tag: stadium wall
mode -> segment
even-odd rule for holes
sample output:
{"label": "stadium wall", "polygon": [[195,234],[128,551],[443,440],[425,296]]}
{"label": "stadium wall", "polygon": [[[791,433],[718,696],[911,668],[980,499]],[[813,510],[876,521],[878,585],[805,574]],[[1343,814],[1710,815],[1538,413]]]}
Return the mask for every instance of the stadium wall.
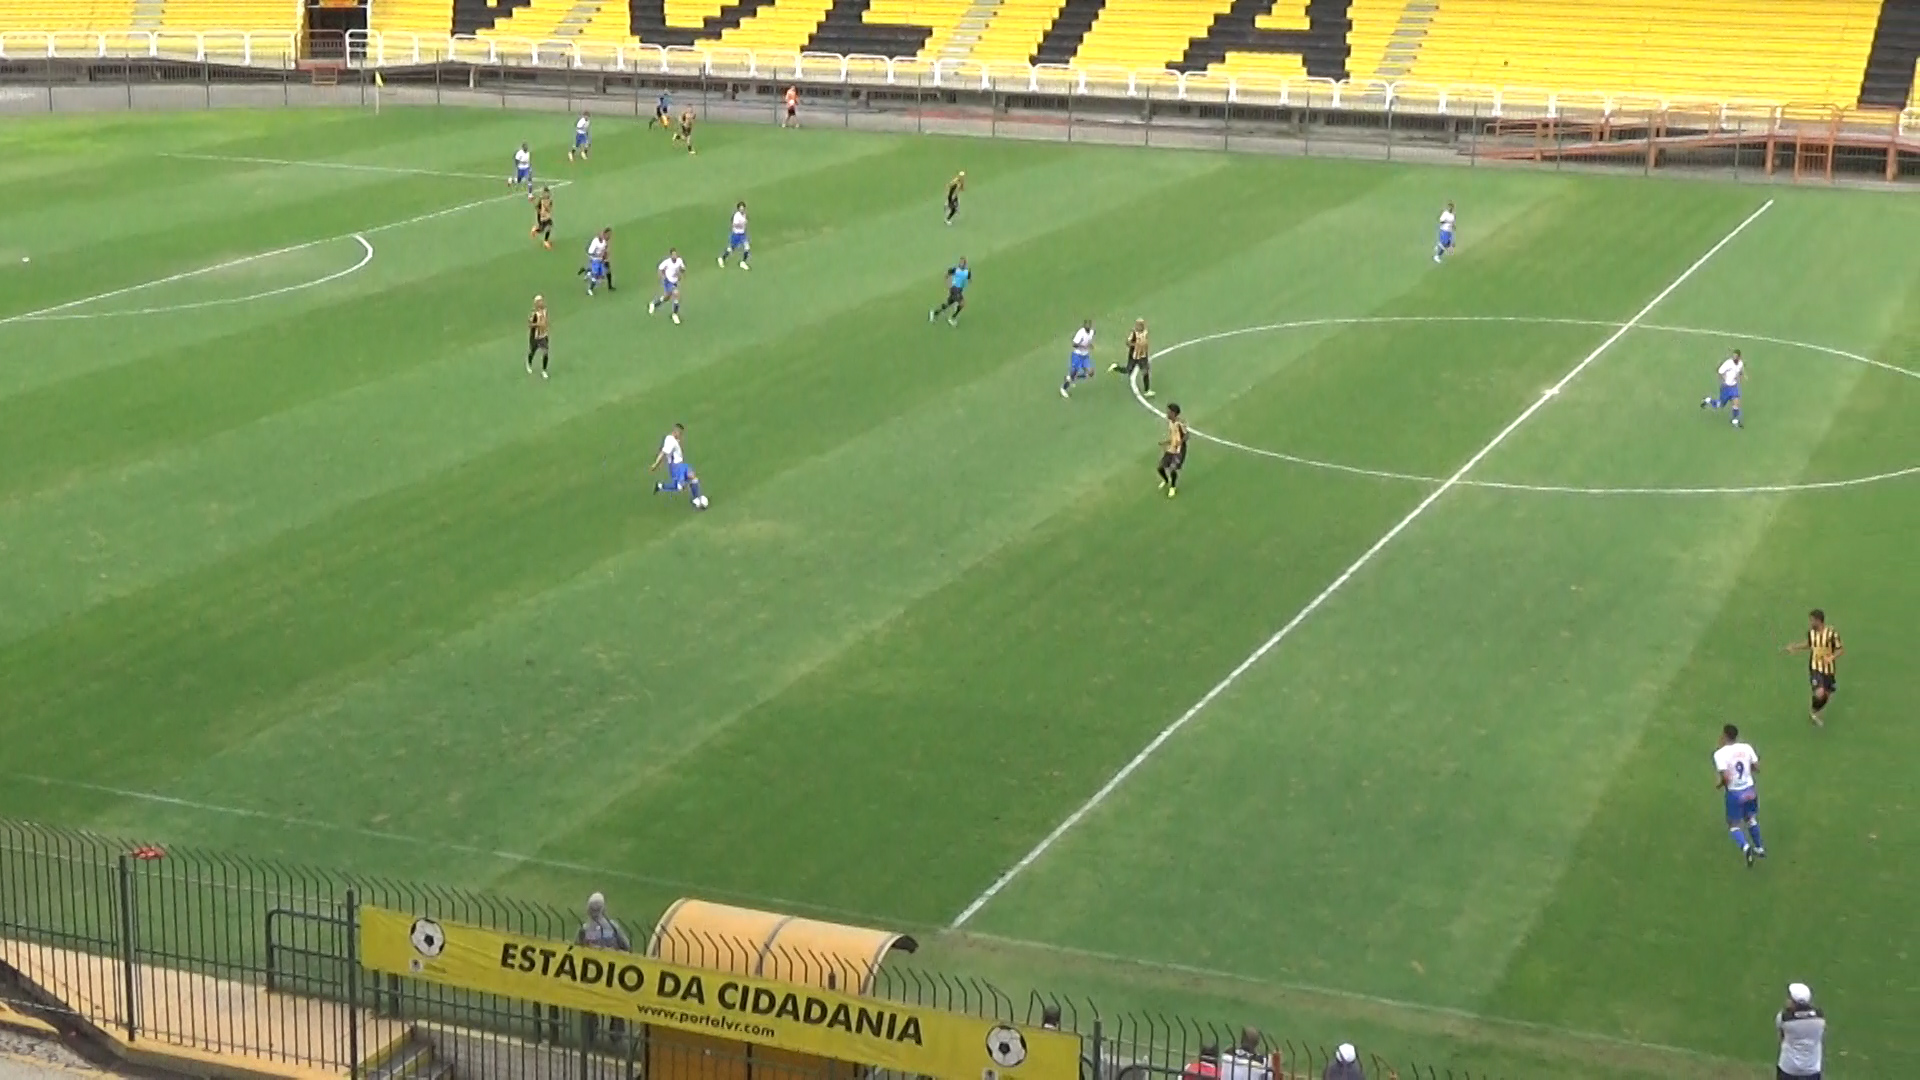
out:
{"label": "stadium wall", "polygon": [[957,67],[851,56],[784,55],[630,46],[604,52],[522,41],[369,34],[339,36],[309,60],[293,59],[287,34],[212,33],[170,37],[151,34],[0,34],[0,113],[299,106],[378,107],[432,105],[650,115],[656,95],[667,91],[708,119],[746,123],[774,122],[786,87],[801,86],[803,122],[855,129],[1480,165],[1502,163],[1622,172],[1662,171],[1742,180],[1896,181],[1920,177],[1920,113],[1705,100],[1637,101],[1601,96],[1242,76],[1222,79],[1203,74],[1098,72],[1043,67]]}

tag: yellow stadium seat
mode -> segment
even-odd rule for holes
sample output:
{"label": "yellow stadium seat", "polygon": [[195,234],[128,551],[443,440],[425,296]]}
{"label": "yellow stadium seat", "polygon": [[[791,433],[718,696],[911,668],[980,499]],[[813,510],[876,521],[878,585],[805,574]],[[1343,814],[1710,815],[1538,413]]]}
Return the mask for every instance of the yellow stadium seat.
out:
{"label": "yellow stadium seat", "polygon": [[0,0],[0,32],[98,32],[121,31],[128,29],[133,23],[133,0]]}
{"label": "yellow stadium seat", "polygon": [[166,0],[162,9],[160,29],[169,32],[202,32],[212,30],[273,31],[292,33],[299,29],[302,21],[302,7],[279,0]]}
{"label": "yellow stadium seat", "polygon": [[1874,0],[1611,0],[1602,6],[1578,0],[1442,0],[1408,75],[1421,83],[1530,88],[1649,99],[1716,102],[1734,100],[1849,105],[1856,99],[1882,3]]}
{"label": "yellow stadium seat", "polygon": [[496,22],[490,29],[482,30],[477,36],[484,38],[522,39],[538,42],[554,40],[561,36],[558,32],[561,22],[569,16],[578,5],[576,0],[533,0],[527,6],[516,9],[507,17]]}
{"label": "yellow stadium seat", "polygon": [[1065,5],[1064,0],[1002,0],[986,29],[965,59],[992,65],[1005,65],[1033,62],[1044,37]]}
{"label": "yellow stadium seat", "polygon": [[370,6],[370,29],[381,34],[417,35],[423,37],[445,37],[451,33],[452,19],[452,6],[449,0],[378,0]]}

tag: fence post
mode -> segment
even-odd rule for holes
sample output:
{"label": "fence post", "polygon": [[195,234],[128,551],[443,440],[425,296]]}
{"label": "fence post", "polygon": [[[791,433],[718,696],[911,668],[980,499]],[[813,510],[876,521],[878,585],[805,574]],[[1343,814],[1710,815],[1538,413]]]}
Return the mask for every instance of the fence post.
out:
{"label": "fence post", "polygon": [[357,890],[350,886],[346,892],[347,924],[347,939],[346,946],[347,962],[346,983],[347,987],[349,1080],[359,1080],[361,1072],[361,1040],[359,998],[359,960],[357,935],[358,917]]}
{"label": "fence post", "polygon": [[118,888],[121,916],[120,920],[121,954],[123,985],[124,1024],[129,1042],[133,1041],[138,1035],[136,988],[137,983],[135,961],[136,950],[133,905],[133,886],[130,857],[123,852],[118,859]]}

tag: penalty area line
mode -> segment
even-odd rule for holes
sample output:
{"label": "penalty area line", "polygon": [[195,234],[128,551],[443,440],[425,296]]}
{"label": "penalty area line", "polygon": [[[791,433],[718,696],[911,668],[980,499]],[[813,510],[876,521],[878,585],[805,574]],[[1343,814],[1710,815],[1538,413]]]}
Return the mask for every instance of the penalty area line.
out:
{"label": "penalty area line", "polygon": [[362,256],[354,265],[316,279],[242,296],[126,310],[99,312],[72,312],[35,316],[21,321],[70,321],[166,314],[241,304],[306,290],[330,283],[358,272],[370,264],[375,256],[375,248],[361,233],[351,236],[362,248]]}
{"label": "penalty area line", "polygon": [[384,174],[499,181],[505,178],[505,174],[497,175],[421,168],[312,160],[285,159],[251,156],[175,152],[156,155],[168,159],[237,164],[266,165],[280,167],[323,169]]}
{"label": "penalty area line", "polygon": [[1098,807],[1161,748],[1286,639],[1449,492],[1462,485],[1470,473],[1585,370],[1590,367],[1727,246],[1775,205],[1771,198],[1732,229],[1566,373],[1436,487],[1293,616],[1175,720],[1164,728],[1096,791],[993,882],[952,920],[950,928],[961,929],[998,895]]}
{"label": "penalty area line", "polygon": [[27,321],[45,321],[47,317],[82,306],[181,281],[336,242],[368,236],[448,216],[486,205],[525,197],[517,191],[477,200],[372,227],[291,245],[198,268],[76,299],[47,307],[0,318],[0,326]]}

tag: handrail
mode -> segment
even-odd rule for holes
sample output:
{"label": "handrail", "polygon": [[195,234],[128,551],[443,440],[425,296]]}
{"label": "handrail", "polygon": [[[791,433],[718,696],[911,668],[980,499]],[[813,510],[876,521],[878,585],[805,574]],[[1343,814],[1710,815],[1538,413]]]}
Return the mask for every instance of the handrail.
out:
{"label": "handrail", "polygon": [[[1566,90],[1518,85],[1433,84],[1410,81],[1353,80],[1008,63],[813,52],[772,52],[713,45],[703,47],[418,34],[357,30],[346,33],[346,64],[356,68],[391,68],[450,62],[502,67],[546,67],[692,78],[731,78],[831,85],[859,85],[1135,99],[1158,99],[1267,107],[1390,110],[1448,116],[1559,118],[1569,111],[1601,114],[1678,110],[1713,112],[1722,122],[1743,117],[1778,119],[1790,103],[1759,99]],[[296,32],[227,30],[178,31],[129,29],[118,31],[0,31],[0,59],[185,59],[284,69],[296,66],[300,55]],[[1920,107],[1901,111],[1899,130],[1920,132]]]}

